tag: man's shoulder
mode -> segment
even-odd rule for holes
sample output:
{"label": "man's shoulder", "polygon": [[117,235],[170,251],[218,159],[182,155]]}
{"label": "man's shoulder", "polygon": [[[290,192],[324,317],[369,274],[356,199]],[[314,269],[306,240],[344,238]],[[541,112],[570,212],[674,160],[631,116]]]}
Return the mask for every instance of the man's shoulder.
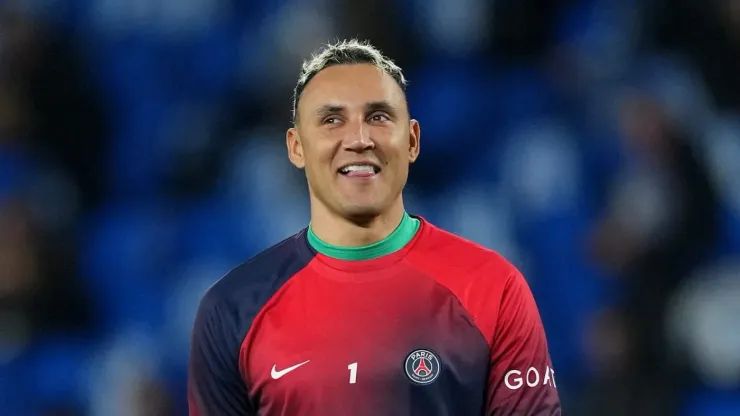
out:
{"label": "man's shoulder", "polygon": [[471,317],[476,326],[488,343],[492,345],[498,320],[502,311],[500,307],[506,299],[516,297],[517,289],[526,284],[518,269],[500,253],[463,237],[429,224],[424,224],[428,226],[426,238],[420,246],[413,262],[416,269],[420,270],[433,279],[438,284],[444,287],[456,298]]}
{"label": "man's shoulder", "polygon": [[501,273],[508,274],[516,272],[515,266],[499,252],[425,221],[424,226],[428,228],[426,240],[420,246],[419,255],[429,259],[437,259],[436,261],[444,264],[452,270],[469,270],[474,269],[479,270],[483,269],[490,273],[496,274]]}
{"label": "man's shoulder", "polygon": [[234,267],[214,283],[205,293],[201,301],[201,309],[210,308],[220,305],[239,305],[263,303],[270,294],[275,291],[310,262],[312,254],[305,243],[305,229],[266,249]]}

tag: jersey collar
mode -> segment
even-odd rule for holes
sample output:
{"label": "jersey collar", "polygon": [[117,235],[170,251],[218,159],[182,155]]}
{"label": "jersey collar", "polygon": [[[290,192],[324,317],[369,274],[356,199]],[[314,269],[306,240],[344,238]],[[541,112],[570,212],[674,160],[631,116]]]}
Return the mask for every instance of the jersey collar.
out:
{"label": "jersey collar", "polygon": [[307,237],[308,242],[313,249],[319,253],[331,258],[348,261],[359,261],[376,259],[399,251],[413,239],[420,227],[420,220],[409,215],[408,213],[404,212],[401,222],[392,233],[382,240],[369,245],[357,247],[342,247],[329,244],[318,238],[313,231],[310,224],[308,228]]}

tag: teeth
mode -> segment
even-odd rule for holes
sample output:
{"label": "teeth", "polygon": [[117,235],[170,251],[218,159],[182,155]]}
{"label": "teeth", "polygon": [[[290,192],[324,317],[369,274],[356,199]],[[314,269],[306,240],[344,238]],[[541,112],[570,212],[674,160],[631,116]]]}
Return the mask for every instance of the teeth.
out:
{"label": "teeth", "polygon": [[372,172],[373,173],[375,172],[375,168],[371,165],[350,165],[341,169],[341,173],[346,173],[356,171]]}

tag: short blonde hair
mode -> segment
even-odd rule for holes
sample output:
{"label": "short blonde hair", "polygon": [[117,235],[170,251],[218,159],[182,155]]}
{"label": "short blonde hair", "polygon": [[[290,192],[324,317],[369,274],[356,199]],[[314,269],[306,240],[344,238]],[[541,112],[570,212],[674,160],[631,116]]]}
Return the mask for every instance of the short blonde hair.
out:
{"label": "short blonde hair", "polygon": [[302,93],[308,83],[316,74],[329,67],[338,65],[369,64],[374,65],[388,74],[396,81],[404,92],[407,86],[407,81],[403,74],[403,70],[389,58],[382,54],[382,52],[367,41],[360,41],[356,39],[338,41],[326,45],[303,62],[300,74],[293,95],[293,123],[297,121],[297,108]]}

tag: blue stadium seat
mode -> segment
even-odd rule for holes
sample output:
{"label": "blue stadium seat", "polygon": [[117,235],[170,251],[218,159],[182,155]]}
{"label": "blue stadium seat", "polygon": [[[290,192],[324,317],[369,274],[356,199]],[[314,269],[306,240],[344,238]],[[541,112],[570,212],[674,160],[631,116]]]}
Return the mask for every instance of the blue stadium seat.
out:
{"label": "blue stadium seat", "polygon": [[16,191],[27,183],[30,174],[34,169],[34,167],[25,155],[19,152],[16,152],[9,148],[7,149],[0,148],[0,202],[4,195],[8,195]]}
{"label": "blue stadium seat", "polygon": [[424,157],[435,157],[445,154],[449,156],[452,149],[456,155],[467,156],[465,149],[477,150],[472,144],[480,144],[480,128],[476,120],[486,120],[489,126],[496,126],[497,114],[490,111],[496,98],[491,92],[491,85],[489,69],[485,61],[467,61],[438,64],[431,64],[408,74],[410,82],[408,97],[412,116],[420,120],[423,129]]}
{"label": "blue stadium seat", "polygon": [[132,37],[104,45],[97,64],[100,69],[100,76],[104,90],[110,95],[112,122],[114,129],[113,142],[109,156],[109,181],[116,196],[139,197],[143,196],[151,197],[161,190],[163,178],[168,169],[171,158],[163,141],[170,103],[166,89],[167,77],[160,60],[161,50],[157,46],[143,40]]}
{"label": "blue stadium seat", "polygon": [[113,151],[109,163],[110,182],[114,198],[140,199],[145,198],[152,199],[163,191],[164,184],[167,173],[171,171],[173,160],[165,143],[162,134],[167,111],[163,103],[152,100],[146,100],[137,106],[135,111],[128,114],[120,114],[122,123],[114,136],[112,146]]}
{"label": "blue stadium seat", "polygon": [[501,114],[500,121],[504,129],[518,126],[527,120],[556,115],[556,96],[545,74],[537,68],[526,66],[518,66],[509,68],[503,68],[494,73],[492,95],[488,98],[494,107],[494,112]]}
{"label": "blue stadium seat", "polygon": [[235,265],[259,251],[265,238],[259,229],[248,226],[255,223],[254,212],[247,209],[241,209],[224,199],[212,197],[194,201],[180,211],[178,218],[179,227],[177,245],[178,258],[186,262],[198,257],[211,258],[224,258]]}
{"label": "blue stadium seat", "polygon": [[37,409],[35,409],[36,403],[33,399],[33,394],[27,382],[27,377],[24,377],[19,380],[19,375],[25,376],[30,366],[26,359],[21,358],[12,360],[0,366],[0,402],[2,405],[3,415],[12,416],[22,416],[34,414]]}
{"label": "blue stadium seat", "polygon": [[238,27],[223,23],[205,32],[201,35],[181,46],[173,45],[172,49],[177,50],[177,56],[172,57],[167,63],[174,77],[169,81],[173,84],[171,92],[182,100],[192,100],[201,101],[217,104],[235,89],[237,77],[241,68],[239,43],[243,41]]}
{"label": "blue stadium seat", "polygon": [[700,389],[687,395],[683,409],[681,413],[682,416],[735,416],[740,415],[740,391],[733,390],[731,391],[724,391],[708,389]]}
{"label": "blue stadium seat", "polygon": [[721,235],[719,240],[718,255],[728,255],[733,254],[735,255],[740,254],[740,212],[736,212],[722,205],[719,208],[722,224]]}
{"label": "blue stadium seat", "polygon": [[155,326],[161,320],[161,305],[162,299],[161,286],[169,270],[175,230],[171,223],[169,213],[155,205],[109,206],[99,212],[82,228],[82,239],[81,270],[88,287],[94,295],[97,305],[101,310],[108,329],[114,329],[118,325],[133,323],[140,323]]}
{"label": "blue stadium seat", "polygon": [[86,382],[86,369],[93,352],[94,344],[89,344],[78,340],[49,337],[41,342],[34,352],[28,371],[25,375],[34,392],[34,399],[48,407],[59,405],[70,405],[79,409],[84,408],[86,401],[84,395],[84,386]]}
{"label": "blue stadium seat", "polygon": [[3,416],[15,416],[38,415],[45,411],[62,408],[83,409],[86,401],[84,394],[84,385],[86,377],[86,365],[95,344],[87,344],[83,341],[63,337],[47,336],[27,346],[20,356],[14,358],[0,367],[0,400]]}

